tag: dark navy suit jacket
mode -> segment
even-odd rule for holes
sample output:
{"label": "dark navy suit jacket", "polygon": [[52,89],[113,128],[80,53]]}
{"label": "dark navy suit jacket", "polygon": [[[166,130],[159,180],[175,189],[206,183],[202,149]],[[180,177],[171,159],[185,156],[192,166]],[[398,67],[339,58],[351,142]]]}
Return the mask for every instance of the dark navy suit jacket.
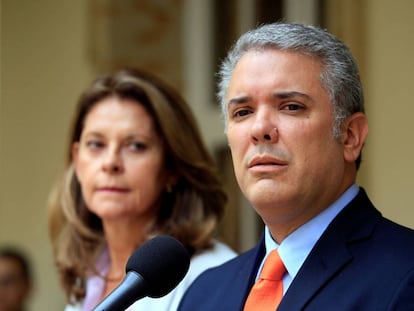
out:
{"label": "dark navy suit jacket", "polygon": [[[356,198],[342,210],[328,227],[312,250],[300,269],[283,298],[277,311],[291,311],[302,310],[311,311],[406,310],[414,311],[414,231],[394,223],[384,218],[372,204],[362,188]],[[242,310],[246,299],[253,284],[259,266],[264,254],[264,243],[263,238],[259,245],[222,265],[208,270],[198,277],[188,290],[180,304],[178,311],[221,311]]]}

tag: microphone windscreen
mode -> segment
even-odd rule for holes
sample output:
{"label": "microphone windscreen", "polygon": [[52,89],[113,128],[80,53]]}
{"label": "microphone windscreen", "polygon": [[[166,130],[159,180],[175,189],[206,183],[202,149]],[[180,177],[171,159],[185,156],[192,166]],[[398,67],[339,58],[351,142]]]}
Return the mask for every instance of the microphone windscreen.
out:
{"label": "microphone windscreen", "polygon": [[165,295],[175,288],[184,277],[188,270],[190,262],[190,257],[188,252],[180,242],[171,236],[163,235],[149,240],[136,250],[130,257],[126,265],[126,272],[134,271],[141,275],[148,284],[148,296],[155,298],[161,297]]}

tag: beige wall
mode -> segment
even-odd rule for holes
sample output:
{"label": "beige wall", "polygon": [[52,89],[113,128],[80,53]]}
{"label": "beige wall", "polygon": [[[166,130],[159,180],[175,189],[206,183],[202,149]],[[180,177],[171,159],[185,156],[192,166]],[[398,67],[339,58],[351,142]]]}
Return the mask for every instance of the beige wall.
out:
{"label": "beige wall", "polygon": [[2,0],[1,68],[0,161],[0,244],[7,243],[17,244],[27,250],[33,261],[36,277],[36,286],[32,310],[63,310],[63,301],[56,277],[47,232],[46,203],[48,192],[62,160],[68,124],[72,111],[73,104],[80,90],[90,80],[87,59],[85,29],[86,15],[85,0],[58,1],[52,0]]}
{"label": "beige wall", "polygon": [[371,198],[384,215],[400,223],[414,228],[414,199],[411,193],[414,184],[412,180],[414,173],[414,146],[412,136],[414,132],[414,123],[412,119],[414,112],[414,101],[411,95],[411,91],[414,85],[413,75],[414,71],[414,20],[411,15],[414,10],[414,2],[410,0],[351,0],[347,1],[337,0],[328,0],[329,10],[328,28],[349,44],[361,66],[361,75],[365,91],[366,107],[370,128],[367,142],[364,151],[362,168],[360,174],[359,181],[368,191]]}
{"label": "beige wall", "polygon": [[[52,0],[1,0],[1,74],[0,109],[0,244],[7,242],[21,245],[29,251],[35,265],[37,281],[33,310],[61,310],[63,305],[62,295],[58,287],[47,234],[46,203],[48,192],[62,161],[67,130],[74,104],[79,92],[91,79],[92,71],[88,56],[87,9],[85,0],[60,1]],[[345,41],[349,41],[362,63],[368,115],[370,120],[370,135],[366,147],[360,181],[368,190],[377,206],[389,217],[414,228],[414,200],[411,193],[413,183],[410,178],[414,175],[414,145],[410,136],[414,131],[414,124],[411,120],[414,110],[411,94],[414,74],[414,38],[414,19],[410,16],[414,9],[414,2],[410,0],[353,0],[353,14],[333,8],[333,13],[342,16],[340,31]],[[221,134],[214,129],[214,138],[209,137],[208,122],[204,117],[202,127],[208,141],[215,142]],[[193,90],[187,90],[188,96],[196,101],[198,92]],[[206,116],[205,107],[194,105],[194,110]],[[213,112],[207,116],[217,119],[217,113]]]}
{"label": "beige wall", "polygon": [[412,94],[414,86],[414,21],[413,17],[414,7],[414,2],[410,0],[368,0],[366,10],[366,65],[367,69],[365,78],[367,110],[370,121],[370,129],[371,133],[367,145],[367,156],[366,161],[369,172],[369,190],[374,201],[387,217],[414,228],[414,199],[412,191],[414,190],[414,142],[413,138],[414,130],[414,100]]}

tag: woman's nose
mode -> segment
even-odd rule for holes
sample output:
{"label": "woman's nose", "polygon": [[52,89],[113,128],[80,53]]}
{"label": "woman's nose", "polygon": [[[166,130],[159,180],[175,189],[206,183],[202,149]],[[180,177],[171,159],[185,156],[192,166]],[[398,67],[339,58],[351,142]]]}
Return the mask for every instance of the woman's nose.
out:
{"label": "woman's nose", "polygon": [[109,173],[119,173],[123,171],[123,164],[122,157],[119,151],[118,151],[114,148],[110,148],[112,149],[108,149],[105,155],[103,162],[103,170]]}

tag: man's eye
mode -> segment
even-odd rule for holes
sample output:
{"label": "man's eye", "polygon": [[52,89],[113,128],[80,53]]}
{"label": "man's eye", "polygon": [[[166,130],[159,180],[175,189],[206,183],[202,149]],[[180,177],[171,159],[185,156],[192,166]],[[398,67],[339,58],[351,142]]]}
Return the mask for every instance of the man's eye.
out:
{"label": "man's eye", "polygon": [[245,109],[243,110],[239,110],[233,113],[233,116],[236,117],[242,117],[248,115],[250,113],[249,110]]}
{"label": "man's eye", "polygon": [[291,104],[287,104],[282,107],[282,110],[294,111],[299,110],[304,108],[301,105],[293,103],[289,103]]}

